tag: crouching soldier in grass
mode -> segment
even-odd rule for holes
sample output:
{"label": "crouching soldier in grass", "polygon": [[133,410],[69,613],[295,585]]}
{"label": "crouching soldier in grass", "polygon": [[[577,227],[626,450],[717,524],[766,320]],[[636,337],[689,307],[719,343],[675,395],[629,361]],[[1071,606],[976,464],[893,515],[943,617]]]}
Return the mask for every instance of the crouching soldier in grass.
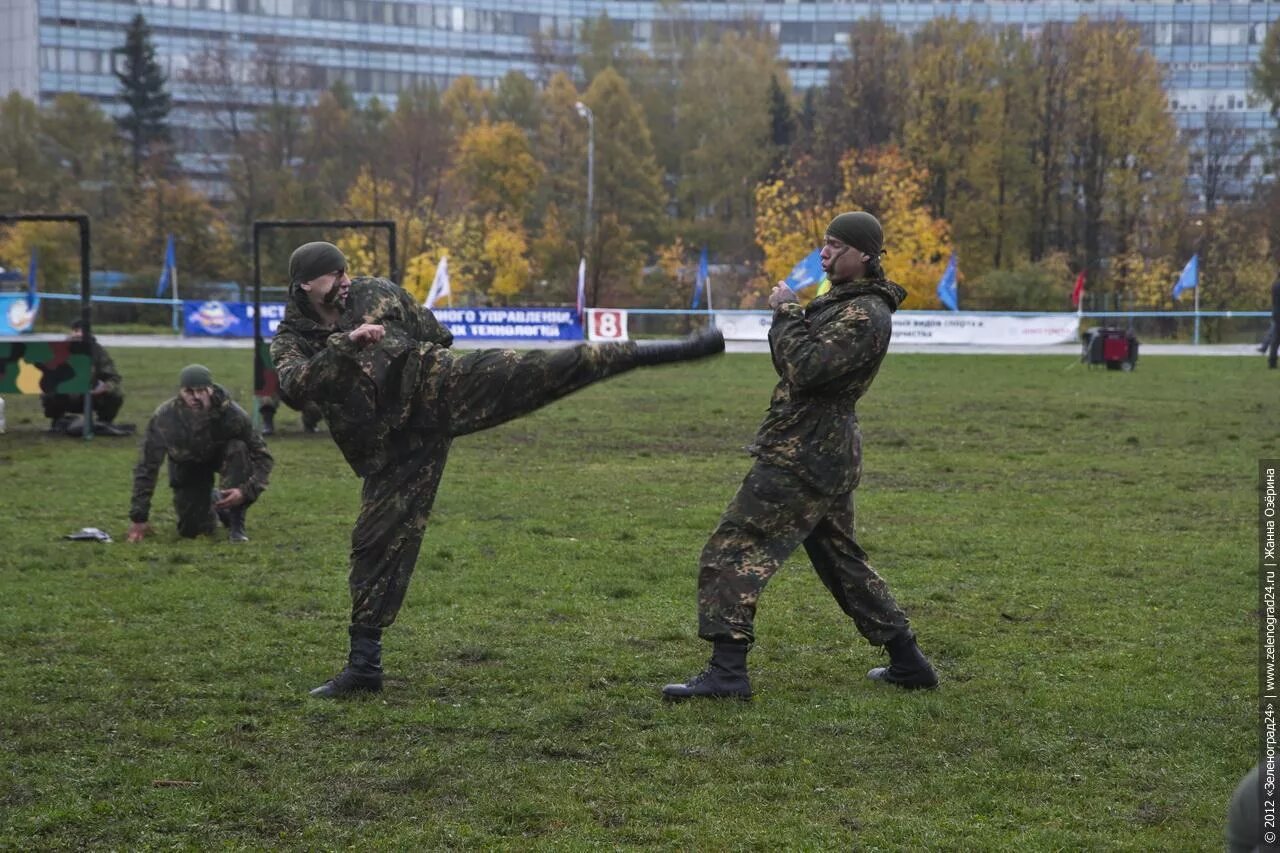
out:
{"label": "crouching soldier in grass", "polygon": [[[178,395],[159,406],[150,420],[141,445],[139,459],[135,467],[128,542],[138,542],[152,532],[147,520],[160,466],[166,457],[180,536],[186,537],[215,533],[219,521],[228,528],[230,542],[248,542],[245,527],[246,510],[266,489],[274,461],[245,411],[231,400],[226,390],[214,383],[209,369],[201,365],[189,365],[180,372]],[[220,491],[213,488],[217,474],[221,474]]]}
{"label": "crouching soldier in grass", "polygon": [[868,642],[888,650],[890,665],[871,669],[868,678],[909,689],[935,687],[938,678],[919,648],[902,610],[855,540],[853,494],[861,476],[861,437],[854,405],[868,390],[888,349],[893,315],[907,291],[885,278],[882,268],[883,238],[880,223],[867,212],[839,214],[828,227],[821,259],[832,288],[802,309],[788,286],[778,284],[768,300],[774,314],[769,336],[773,365],[780,378],[750,452],[757,459],[701,553],[698,586],[699,637],[714,643],[708,667],[687,682],[664,686],[663,696],[671,701],[699,697],[751,697],[746,657],[755,635],[753,625],[758,599],[771,576],[797,547],[803,546],[824,585]]}
{"label": "crouching soldier in grass", "polygon": [[718,331],[700,332],[683,341],[652,344],[620,343],[537,351],[483,350],[457,356],[449,350],[453,335],[397,285],[385,279],[347,277],[345,256],[331,243],[309,243],[298,248],[290,258],[291,295],[270,351],[284,397],[294,401],[320,403],[331,434],[353,470],[363,479],[362,508],[353,531],[348,580],[352,604],[348,664],[337,676],[311,692],[318,697],[335,697],[382,688],[381,634],[394,621],[403,602],[453,438],[513,420],[595,382],[643,366],[698,359],[724,351],[724,338]]}

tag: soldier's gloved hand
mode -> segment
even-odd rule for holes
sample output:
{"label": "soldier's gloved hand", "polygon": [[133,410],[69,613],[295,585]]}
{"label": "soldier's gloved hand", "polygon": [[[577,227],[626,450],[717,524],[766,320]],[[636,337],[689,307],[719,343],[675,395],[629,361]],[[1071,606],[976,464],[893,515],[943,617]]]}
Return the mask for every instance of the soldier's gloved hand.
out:
{"label": "soldier's gloved hand", "polygon": [[362,324],[348,334],[349,339],[358,346],[364,347],[368,345],[375,344],[382,340],[385,334],[385,329],[383,325],[377,324]]}
{"label": "soldier's gloved hand", "polygon": [[131,522],[126,538],[128,542],[132,543],[142,541],[145,536],[152,533],[152,529],[148,523],[144,522]]}
{"label": "soldier's gloved hand", "polygon": [[243,492],[237,488],[233,488],[224,490],[220,492],[221,497],[218,501],[214,503],[214,508],[219,510],[233,508],[244,503],[245,499]]}
{"label": "soldier's gloved hand", "polygon": [[784,283],[780,282],[773,290],[770,295],[768,301],[768,305],[773,310],[777,310],[782,304],[798,302],[798,298],[792,289]]}

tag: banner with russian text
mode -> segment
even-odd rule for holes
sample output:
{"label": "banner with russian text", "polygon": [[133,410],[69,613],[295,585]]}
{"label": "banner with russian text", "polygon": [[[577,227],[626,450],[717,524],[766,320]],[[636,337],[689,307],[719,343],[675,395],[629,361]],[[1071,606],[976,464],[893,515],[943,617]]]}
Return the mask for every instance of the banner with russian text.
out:
{"label": "banner with russian text", "polygon": [[[253,321],[254,304],[250,302],[233,302],[186,300],[183,304],[184,334],[188,336],[237,337],[254,337]],[[261,316],[260,320],[261,334],[265,337],[273,337],[278,326],[284,317],[285,303],[261,303]]]}
{"label": "banner with russian text", "polygon": [[[1028,315],[949,312],[899,311],[893,315],[892,342],[896,344],[943,345],[1036,346],[1079,342],[1079,315],[1072,313],[1053,313]],[[767,339],[773,315],[767,312],[716,313],[716,324],[729,340],[762,341]]]}
{"label": "banner with russian text", "polygon": [[574,308],[509,307],[505,308],[435,308],[432,314],[451,331],[456,339],[498,339],[540,341],[576,341],[584,339],[582,324]]}

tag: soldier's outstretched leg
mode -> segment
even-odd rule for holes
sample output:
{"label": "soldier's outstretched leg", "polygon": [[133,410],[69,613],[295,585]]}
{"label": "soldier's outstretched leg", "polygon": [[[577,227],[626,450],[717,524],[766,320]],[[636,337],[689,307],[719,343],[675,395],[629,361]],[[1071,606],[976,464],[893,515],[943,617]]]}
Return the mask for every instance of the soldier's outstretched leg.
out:
{"label": "soldier's outstretched leg", "polygon": [[519,352],[511,350],[482,350],[453,360],[449,366],[443,390],[450,435],[460,436],[492,427],[533,411],[596,382],[642,367],[705,358],[725,351],[723,334],[715,328],[694,333],[682,341],[658,343],[635,343],[583,344],[566,349]]}

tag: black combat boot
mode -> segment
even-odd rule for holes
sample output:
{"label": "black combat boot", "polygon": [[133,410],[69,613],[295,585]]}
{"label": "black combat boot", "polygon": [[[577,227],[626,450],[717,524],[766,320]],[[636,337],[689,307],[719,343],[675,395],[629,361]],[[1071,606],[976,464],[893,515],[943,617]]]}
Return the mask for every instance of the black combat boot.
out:
{"label": "black combat boot", "polygon": [[932,689],[938,685],[938,677],[930,663],[920,650],[913,634],[907,633],[887,642],[885,647],[890,657],[890,666],[872,668],[867,674],[868,678],[908,689]]}
{"label": "black combat boot", "polygon": [[637,344],[637,365],[647,366],[698,359],[724,352],[725,348],[723,333],[715,327],[694,332],[681,341]]}
{"label": "black combat boot", "polygon": [[717,640],[713,646],[713,653],[706,668],[685,683],[668,684],[662,689],[663,699],[675,701],[698,697],[705,698],[736,698],[745,700],[751,698],[751,688],[745,659],[750,647],[748,643]]}
{"label": "black combat boot", "polygon": [[274,418],[275,410],[264,408],[259,411],[262,419],[262,435],[266,436],[270,436],[274,434]]}
{"label": "black combat boot", "polygon": [[249,541],[245,528],[245,520],[247,509],[243,504],[225,511],[227,513],[228,541],[234,543],[243,543]]}
{"label": "black combat boot", "polygon": [[349,628],[350,650],[347,665],[341,672],[321,686],[310,691],[311,696],[323,698],[339,698],[358,693],[379,693],[382,688],[381,645],[380,638],[383,631],[379,628],[352,624]]}

